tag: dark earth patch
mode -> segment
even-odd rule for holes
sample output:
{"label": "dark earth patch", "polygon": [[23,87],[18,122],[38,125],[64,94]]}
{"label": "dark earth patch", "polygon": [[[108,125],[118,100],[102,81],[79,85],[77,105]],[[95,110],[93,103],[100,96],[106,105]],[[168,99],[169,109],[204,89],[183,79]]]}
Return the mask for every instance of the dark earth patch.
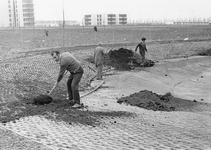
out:
{"label": "dark earth patch", "polygon": [[129,64],[128,63],[132,60],[128,57],[132,57],[133,56],[133,52],[130,50],[122,48],[121,48],[117,50],[115,50],[109,51],[109,52],[105,58],[105,62],[104,64],[108,66],[111,66],[118,70],[130,70],[131,68]]}
{"label": "dark earth patch", "polygon": [[109,117],[113,118],[118,117],[132,117],[135,115],[134,114],[126,112],[96,112],[89,111],[86,109],[75,109],[70,107],[69,102],[70,101],[66,100],[54,99],[51,103],[43,105],[35,105],[32,98],[26,98],[19,101],[5,104],[0,104],[0,122],[4,124],[8,122],[13,121],[15,124],[15,121],[23,117],[39,115],[45,116],[46,118],[51,119],[55,121],[64,121],[70,124],[74,123],[78,123],[80,124],[93,126],[100,125],[100,123],[99,119],[103,118],[104,117]]}
{"label": "dark earth patch", "polygon": [[128,96],[119,98],[117,102],[121,104],[122,103],[131,104],[129,105],[136,106],[150,110],[159,111],[206,111],[206,110],[210,111],[211,109],[211,104],[204,103],[200,102],[198,102],[195,100],[192,101],[183,99],[177,98],[171,95],[171,93],[167,93],[164,95],[160,95],[151,91],[145,90],[132,94]]}
{"label": "dark earth patch", "polygon": [[33,103],[35,104],[42,105],[51,103],[53,99],[51,96],[42,94],[34,98],[33,99]]}
{"label": "dark earth patch", "polygon": [[208,50],[201,52],[198,53],[198,55],[205,56],[211,56],[211,49],[208,49]]}

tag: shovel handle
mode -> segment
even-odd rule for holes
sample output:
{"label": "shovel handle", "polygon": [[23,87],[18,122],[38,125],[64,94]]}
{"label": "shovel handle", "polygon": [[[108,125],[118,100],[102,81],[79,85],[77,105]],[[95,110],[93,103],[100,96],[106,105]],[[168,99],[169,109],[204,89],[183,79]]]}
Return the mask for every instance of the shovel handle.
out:
{"label": "shovel handle", "polygon": [[50,91],[48,94],[49,96],[52,92],[56,87],[55,85]]}
{"label": "shovel handle", "polygon": [[[56,87],[55,85],[50,91],[48,94],[49,96],[52,92]],[[65,71],[64,76],[63,74],[62,78],[66,75],[68,71]]]}

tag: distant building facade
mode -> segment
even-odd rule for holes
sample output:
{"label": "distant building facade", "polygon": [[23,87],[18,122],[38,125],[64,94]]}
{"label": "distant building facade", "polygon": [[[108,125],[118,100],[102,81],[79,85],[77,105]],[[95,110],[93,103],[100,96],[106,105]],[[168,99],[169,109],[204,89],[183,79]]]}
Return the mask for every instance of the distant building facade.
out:
{"label": "distant building facade", "polygon": [[90,14],[88,15],[84,15],[84,24],[85,26],[102,25],[126,25],[128,20],[127,14]]}
{"label": "distant building facade", "polygon": [[[63,21],[55,21],[57,20],[51,21],[41,21],[37,20],[36,22],[35,20],[35,26],[46,27],[44,26],[49,27],[53,27],[62,26],[63,25]],[[65,26],[78,26],[81,24],[77,21],[73,21],[65,20]]]}
{"label": "distant building facade", "polygon": [[34,16],[34,7],[33,0],[1,0],[0,11],[0,27],[18,27],[23,26],[25,27],[30,26],[34,26],[35,19]]}

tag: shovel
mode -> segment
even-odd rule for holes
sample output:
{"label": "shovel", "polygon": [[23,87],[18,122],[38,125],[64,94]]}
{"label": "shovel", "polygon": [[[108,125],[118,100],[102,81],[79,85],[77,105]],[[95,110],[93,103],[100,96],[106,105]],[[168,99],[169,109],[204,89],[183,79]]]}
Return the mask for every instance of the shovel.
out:
{"label": "shovel", "polygon": [[[52,92],[56,87],[55,85],[49,92],[47,92],[49,96]],[[68,71],[65,71],[65,72],[62,77],[62,78],[66,75]]]}
{"label": "shovel", "polygon": [[[47,92],[47,94],[42,94],[34,98],[33,99],[33,103],[36,104],[40,105],[49,104],[51,102],[52,102],[53,99],[50,95],[52,92],[56,87],[55,85],[50,91],[51,92]],[[63,76],[64,77],[67,73],[69,71],[66,71]]]}

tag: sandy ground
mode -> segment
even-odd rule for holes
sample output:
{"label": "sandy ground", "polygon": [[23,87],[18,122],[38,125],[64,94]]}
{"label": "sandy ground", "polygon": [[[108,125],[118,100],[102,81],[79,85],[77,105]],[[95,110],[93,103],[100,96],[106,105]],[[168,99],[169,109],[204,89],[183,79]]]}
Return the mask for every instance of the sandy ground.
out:
{"label": "sandy ground", "polygon": [[136,80],[142,82],[139,84],[134,83],[134,87],[139,86],[140,90],[144,90],[145,89],[153,91],[162,94],[169,92],[173,94],[174,96],[190,100],[194,100],[206,102],[211,104],[211,95],[209,91],[211,90],[211,83],[209,82],[211,78],[211,73],[210,75],[211,66],[210,68],[211,61],[209,57],[190,57],[187,59],[178,59],[164,60],[157,63],[154,67],[148,68],[136,68],[143,71],[139,72],[130,73],[131,78],[136,78]]}

